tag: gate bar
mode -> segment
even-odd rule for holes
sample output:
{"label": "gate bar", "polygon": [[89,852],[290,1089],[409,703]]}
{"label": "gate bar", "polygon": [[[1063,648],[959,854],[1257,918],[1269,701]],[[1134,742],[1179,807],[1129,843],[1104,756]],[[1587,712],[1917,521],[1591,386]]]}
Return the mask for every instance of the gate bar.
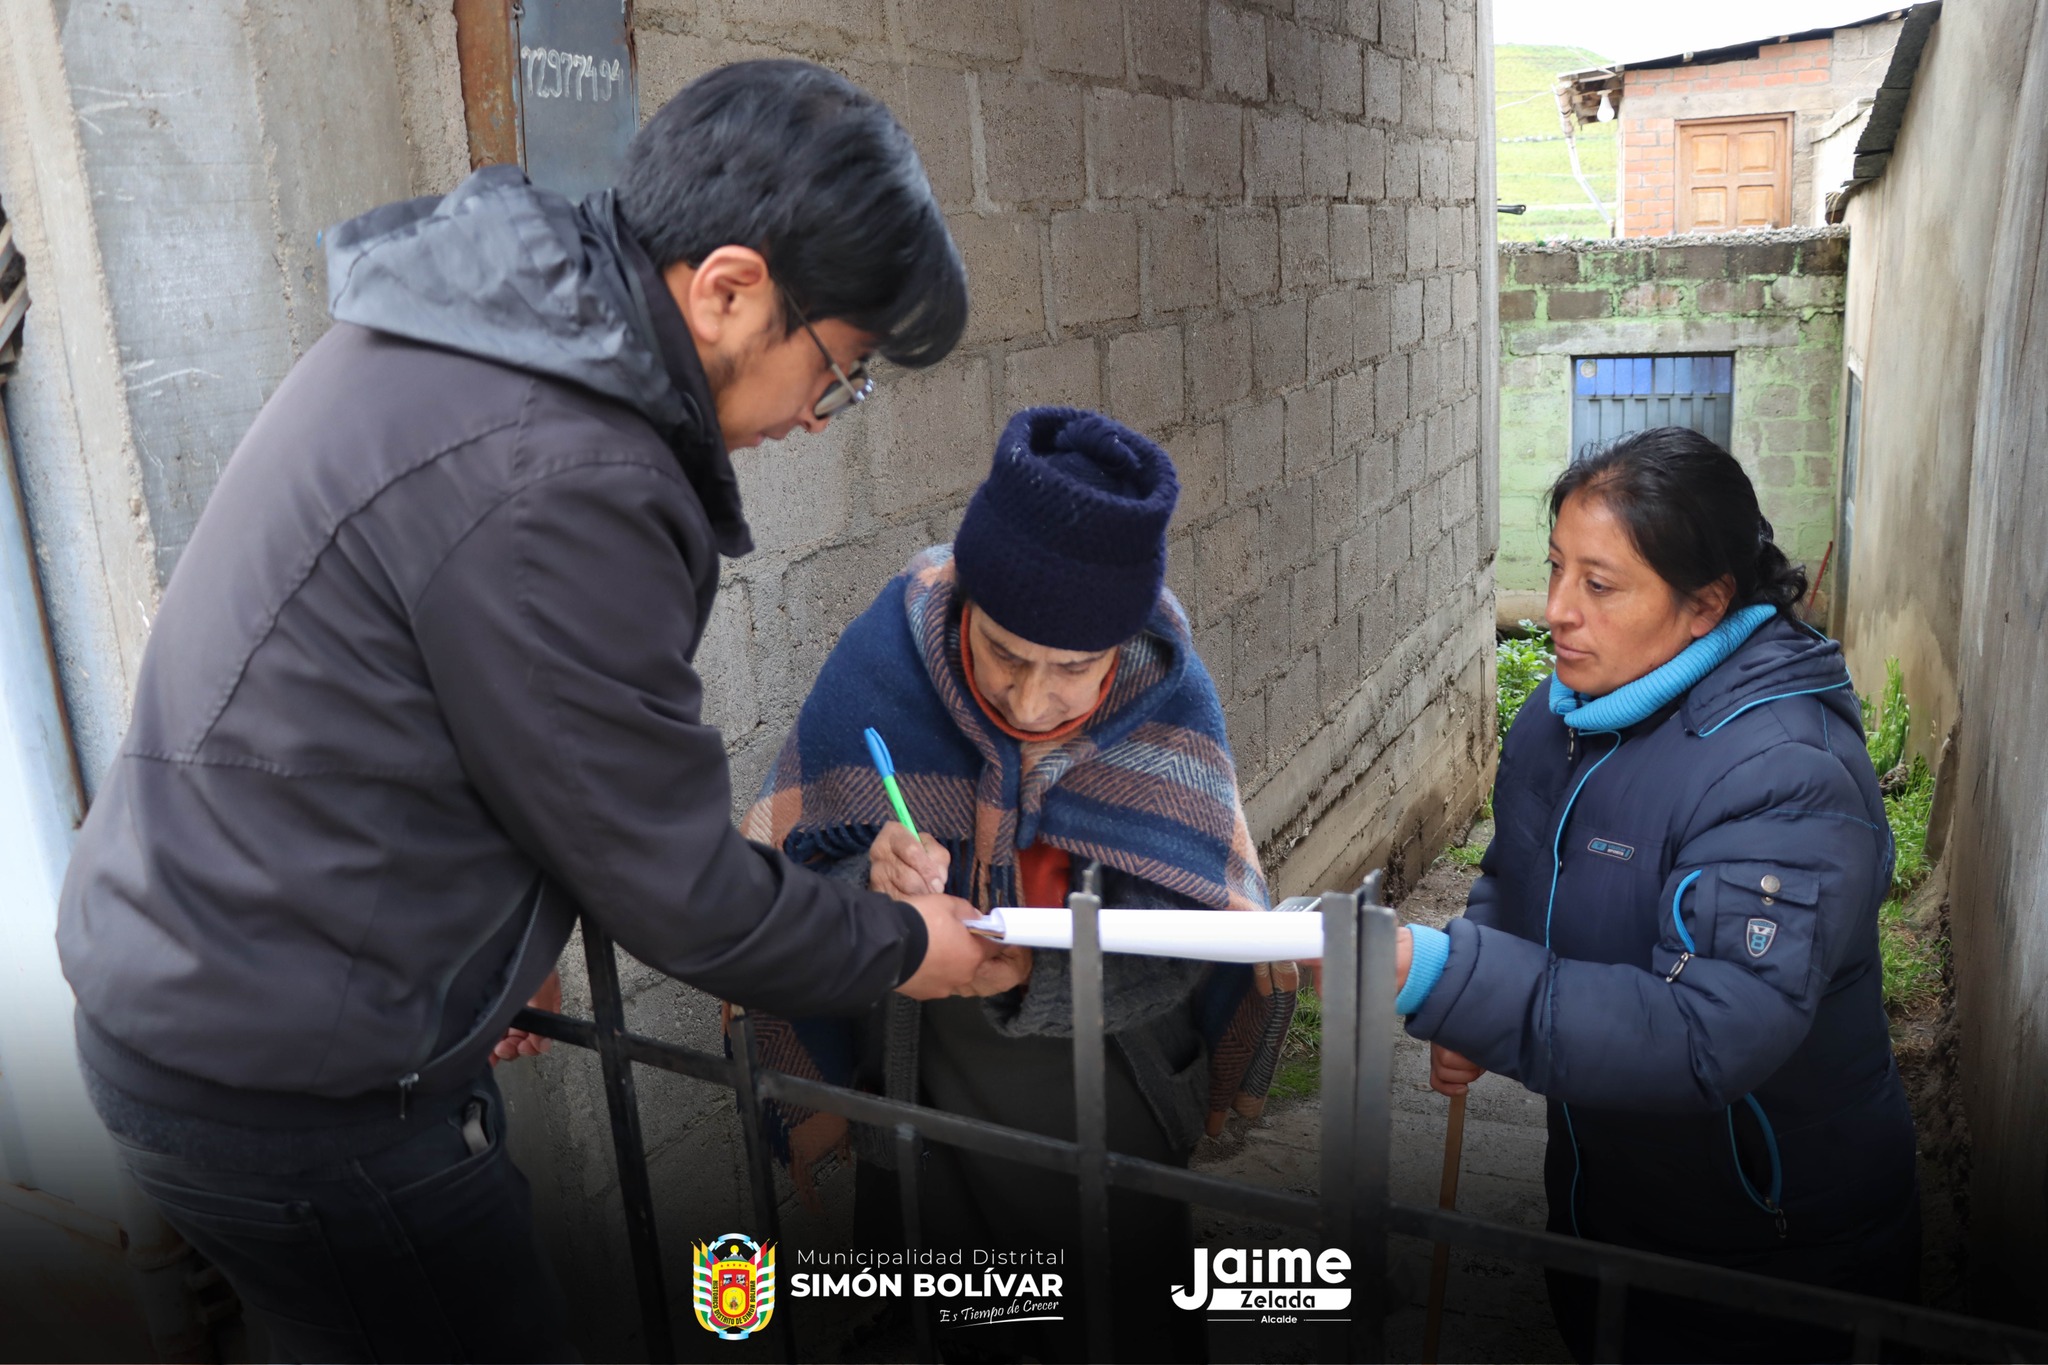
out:
{"label": "gate bar", "polygon": [[1089,1358],[1098,1361],[1113,1360],[1110,1320],[1112,1260],[1109,1231],[1103,963],[1099,922],[1101,876],[1099,864],[1090,861],[1083,870],[1080,889],[1068,897],[1073,945],[1070,964],[1073,1002],[1073,1041],[1077,1160],[1085,1337]]}
{"label": "gate bar", "polygon": [[[1322,1054],[1320,1059],[1322,1119],[1319,1185],[1322,1197],[1320,1229],[1322,1247],[1355,1249],[1353,1241],[1359,1174],[1357,1138],[1359,1078],[1355,1063],[1358,1046],[1358,917],[1355,897],[1331,891],[1320,898],[1324,925],[1324,962],[1321,974]],[[1356,1313],[1350,1322],[1322,1331],[1320,1355],[1333,1365],[1363,1359],[1363,1340]]]}
{"label": "gate bar", "polygon": [[[742,1006],[734,1005],[731,1011],[733,1029],[732,1068],[756,1224],[764,1240],[780,1244],[779,1211],[772,1164],[762,1126],[762,1094],[757,1079],[755,1039],[750,1017]],[[798,1361],[793,1326],[787,1313],[774,1313],[769,1322],[779,1356],[791,1365]],[[778,1275],[778,1302],[781,1288]]]}
{"label": "gate bar", "polygon": [[643,1332],[651,1361],[672,1361],[674,1352],[660,1250],[633,1073],[618,1043],[624,1032],[624,1008],[612,938],[586,916],[582,928],[594,1019],[595,1044],[600,1060]]}
{"label": "gate bar", "polygon": [[1349,1243],[1352,1267],[1355,1359],[1377,1363],[1386,1359],[1385,1330],[1388,1259],[1387,1225],[1391,1166],[1391,1100],[1395,1006],[1396,921],[1394,911],[1378,902],[1382,874],[1376,870],[1366,879],[1353,900],[1357,928],[1355,1048],[1356,1065],[1352,1213]]}
{"label": "gate bar", "polygon": [[[914,1126],[905,1121],[895,1126],[895,1144],[904,1245],[908,1251],[915,1252],[923,1248],[920,1193],[923,1145]],[[930,1310],[913,1300],[910,1309],[914,1324],[919,1365],[936,1365],[938,1358]]]}

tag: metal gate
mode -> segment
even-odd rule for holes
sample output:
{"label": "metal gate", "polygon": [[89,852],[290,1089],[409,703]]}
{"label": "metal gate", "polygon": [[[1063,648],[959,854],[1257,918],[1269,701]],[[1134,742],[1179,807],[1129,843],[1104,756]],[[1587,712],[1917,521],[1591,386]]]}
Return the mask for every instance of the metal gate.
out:
{"label": "metal gate", "polygon": [[[599,1053],[649,1359],[674,1360],[675,1350],[633,1075],[638,1064],[734,1088],[739,1104],[757,1229],[778,1240],[777,1201],[760,1106],[769,1099],[833,1113],[895,1133],[907,1249],[919,1250],[919,1143],[938,1142],[1077,1176],[1082,1230],[1082,1305],[1091,1360],[1110,1361],[1107,1192],[1111,1186],[1301,1229],[1351,1256],[1352,1317],[1320,1342],[1325,1360],[1384,1361],[1388,1236],[1398,1234],[1528,1261],[1589,1277],[1598,1284],[1595,1359],[1618,1360],[1630,1290],[1641,1289],[1854,1333],[1856,1361],[1876,1361],[1884,1343],[1912,1345],[1944,1359],[2048,1360],[2048,1335],[2000,1324],[1394,1202],[1389,1196],[1396,914],[1379,902],[1377,872],[1354,894],[1324,894],[1321,1197],[1268,1188],[1115,1153],[1106,1146],[1105,1062],[1098,894],[1090,890],[1069,897],[1075,925],[1072,960],[1077,1138],[1067,1141],[760,1068],[747,1015],[738,1010],[730,1059],[627,1031],[613,942],[587,917],[582,928],[595,1019],[584,1020],[526,1009],[514,1026]],[[777,1311],[767,1327],[784,1360],[797,1359],[789,1316]],[[920,1360],[937,1360],[932,1321],[914,1313]]]}

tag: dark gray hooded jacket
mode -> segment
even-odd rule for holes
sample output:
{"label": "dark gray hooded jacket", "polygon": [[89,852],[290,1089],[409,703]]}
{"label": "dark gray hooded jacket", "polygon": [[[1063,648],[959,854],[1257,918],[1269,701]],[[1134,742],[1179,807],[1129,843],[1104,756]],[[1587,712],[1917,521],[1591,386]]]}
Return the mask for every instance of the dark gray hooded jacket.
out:
{"label": "dark gray hooded jacket", "polygon": [[338,1103],[381,1111],[472,1079],[507,1022],[552,967],[581,909],[645,963],[725,997],[788,1014],[862,1011],[916,970],[926,943],[912,908],[807,872],[734,832],[722,737],[703,723],[693,657],[716,590],[720,557],[752,548],[711,400],[681,314],[604,195],[577,207],[498,167],[476,173],[450,196],[387,206],[330,231],[333,329],[293,368],[232,457],[169,584],[145,659],[128,739],[81,832],[62,897],[58,946],[79,1003],[81,1052],[94,1070],[145,1100],[232,1121],[316,1122]]}

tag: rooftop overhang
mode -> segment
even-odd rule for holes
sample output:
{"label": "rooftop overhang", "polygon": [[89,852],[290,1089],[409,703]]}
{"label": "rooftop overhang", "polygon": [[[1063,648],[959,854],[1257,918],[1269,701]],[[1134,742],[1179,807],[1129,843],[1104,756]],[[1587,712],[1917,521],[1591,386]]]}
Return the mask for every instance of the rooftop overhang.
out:
{"label": "rooftop overhang", "polygon": [[1864,186],[1883,174],[1894,150],[1923,53],[1942,8],[1941,0],[1929,0],[1909,10],[1885,75],[1877,91],[1866,122],[1855,146],[1850,179],[1826,197],[1826,220],[1830,223],[1841,223],[1847,202]]}
{"label": "rooftop overhang", "polygon": [[[1610,119],[1620,113],[1627,73],[1753,59],[1771,47],[1831,36],[1837,32],[1906,18],[1910,29],[1912,18],[1924,11],[1939,12],[1940,0],[1929,0],[1922,4],[1883,12],[1853,22],[1772,36],[1732,45],[1594,67],[1558,74],[1554,86],[1559,111],[1568,128],[1598,122],[1604,95]],[[1925,24],[1932,24],[1932,14],[1925,16]]]}

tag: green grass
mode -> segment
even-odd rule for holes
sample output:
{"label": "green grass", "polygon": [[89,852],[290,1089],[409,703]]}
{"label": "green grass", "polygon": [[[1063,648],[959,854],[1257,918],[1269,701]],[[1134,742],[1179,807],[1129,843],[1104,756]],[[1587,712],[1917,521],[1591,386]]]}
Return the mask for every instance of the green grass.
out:
{"label": "green grass", "polygon": [[1320,1091],[1321,1000],[1305,978],[1297,995],[1295,1012],[1288,1031],[1270,1093],[1272,1098],[1293,1099],[1312,1097]]}
{"label": "green grass", "polygon": [[1893,1014],[1908,1013],[1939,998],[1942,985],[1942,958],[1948,949],[1945,940],[1927,941],[1905,921],[1902,901],[1888,899],[1879,911],[1882,991],[1887,1010]]}
{"label": "green grass", "polygon": [[1886,679],[1880,703],[1874,707],[1868,699],[1859,697],[1867,736],[1867,747],[1874,767],[1880,777],[1892,771],[1902,760],[1910,732],[1910,707],[1905,696],[1902,669],[1897,658],[1887,658],[1886,663]]}
{"label": "green grass", "polygon": [[[1573,174],[1553,92],[1554,77],[1563,72],[1604,64],[1606,59],[1588,49],[1552,46],[1506,45],[1495,48],[1497,191],[1500,202],[1529,204],[1524,215],[1498,214],[1500,239],[1535,241],[1559,237],[1606,237],[1608,225]],[[1585,126],[1576,133],[1581,168],[1611,217],[1616,207],[1619,121]]]}

